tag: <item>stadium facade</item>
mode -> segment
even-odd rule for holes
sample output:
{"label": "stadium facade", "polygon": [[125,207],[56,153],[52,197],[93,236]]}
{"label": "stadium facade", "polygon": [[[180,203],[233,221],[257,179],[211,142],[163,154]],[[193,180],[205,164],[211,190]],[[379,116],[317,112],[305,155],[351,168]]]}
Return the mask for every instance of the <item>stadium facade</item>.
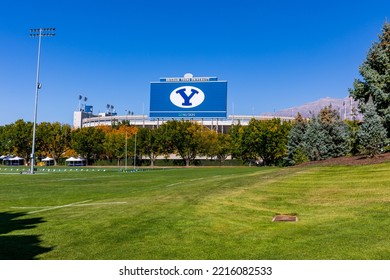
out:
{"label": "stadium facade", "polygon": [[[162,78],[156,82],[151,82],[150,89],[150,106],[149,115],[135,115],[131,114],[119,115],[113,111],[113,107],[107,103],[107,112],[96,115],[93,114],[93,107],[89,105],[79,106],[79,110],[74,113],[73,127],[76,128],[109,125],[125,122],[138,127],[156,128],[165,122],[174,119],[179,119],[195,121],[218,132],[227,133],[232,125],[236,124],[247,125],[252,118],[262,120],[266,120],[275,118],[275,116],[235,115],[227,115],[227,81],[220,80],[216,77],[195,77],[191,74],[185,74],[184,77]],[[277,117],[284,121],[288,121],[294,119],[291,117]]]}

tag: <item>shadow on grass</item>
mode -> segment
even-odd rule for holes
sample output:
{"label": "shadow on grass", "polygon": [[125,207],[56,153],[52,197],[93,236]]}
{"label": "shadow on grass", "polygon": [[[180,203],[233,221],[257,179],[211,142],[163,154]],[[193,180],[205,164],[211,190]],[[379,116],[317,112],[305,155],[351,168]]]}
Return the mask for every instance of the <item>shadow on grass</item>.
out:
{"label": "shadow on grass", "polygon": [[19,230],[28,230],[34,228],[39,224],[45,222],[42,218],[36,218],[18,219],[26,215],[26,213],[18,213],[0,212],[0,260],[26,260],[37,259],[37,256],[41,254],[52,250],[52,248],[45,248],[40,245],[41,241],[39,235],[27,235],[23,234],[15,235],[14,234],[8,235],[4,235]]}

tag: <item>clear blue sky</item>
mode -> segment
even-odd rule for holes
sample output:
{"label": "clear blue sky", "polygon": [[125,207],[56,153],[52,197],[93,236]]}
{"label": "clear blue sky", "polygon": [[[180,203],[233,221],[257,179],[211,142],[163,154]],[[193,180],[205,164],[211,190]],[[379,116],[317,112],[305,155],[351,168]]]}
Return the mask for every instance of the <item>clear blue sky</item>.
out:
{"label": "clear blue sky", "polygon": [[228,81],[228,114],[232,114],[233,103],[235,114],[258,114],[295,106],[325,97],[341,98],[346,97],[354,79],[359,77],[358,69],[368,50],[379,34],[385,21],[390,15],[390,1],[332,1],[285,0],[275,1],[236,0],[160,1],[82,1],[30,1],[23,0],[2,2],[0,9],[0,125],[11,123],[21,118],[27,121],[33,120],[38,39],[29,37],[29,28],[52,27],[57,28],[55,37],[42,38],[40,83],[44,84],[39,96],[38,121],[56,121],[72,124],[74,110],[78,109],[78,95],[88,96],[88,104],[94,105],[94,113],[104,112],[107,103],[114,105],[119,114],[125,114],[126,109],[138,114],[149,112],[149,93],[151,81],[156,81],[161,77],[177,77],[189,72],[197,76],[215,76]]}

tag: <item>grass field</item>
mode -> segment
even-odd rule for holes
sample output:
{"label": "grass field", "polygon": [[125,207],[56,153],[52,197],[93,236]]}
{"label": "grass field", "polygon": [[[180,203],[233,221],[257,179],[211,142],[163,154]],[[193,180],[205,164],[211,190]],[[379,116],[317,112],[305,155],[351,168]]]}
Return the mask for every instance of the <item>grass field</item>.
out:
{"label": "grass field", "polygon": [[[162,169],[129,173],[120,172],[116,169],[108,170],[86,169],[82,171],[41,171],[34,175],[9,174],[16,170],[0,169],[0,259],[183,259],[196,260],[222,259],[390,259],[390,163],[376,165],[358,166],[312,166],[288,168],[196,168]],[[298,215],[299,222],[272,222],[272,218],[277,213]]]}

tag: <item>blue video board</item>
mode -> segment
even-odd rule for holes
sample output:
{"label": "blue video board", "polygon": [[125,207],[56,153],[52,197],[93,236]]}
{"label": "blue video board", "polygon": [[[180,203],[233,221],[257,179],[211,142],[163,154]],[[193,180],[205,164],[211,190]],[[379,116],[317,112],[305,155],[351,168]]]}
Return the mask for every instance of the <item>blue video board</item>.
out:
{"label": "blue video board", "polygon": [[150,90],[150,118],[226,118],[227,112],[227,81],[220,81],[215,77],[191,77],[189,78],[161,78],[159,82],[152,82]]}

